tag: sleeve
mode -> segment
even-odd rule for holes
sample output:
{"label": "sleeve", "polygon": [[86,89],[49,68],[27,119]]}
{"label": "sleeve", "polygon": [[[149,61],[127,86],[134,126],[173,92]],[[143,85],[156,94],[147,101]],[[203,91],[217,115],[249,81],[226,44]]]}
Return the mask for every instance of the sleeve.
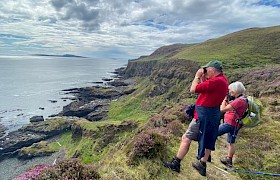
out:
{"label": "sleeve", "polygon": [[238,104],[239,100],[237,99],[234,100],[229,103],[233,108],[233,109],[237,110],[238,106],[239,102]]}
{"label": "sleeve", "polygon": [[231,102],[230,101],[230,105],[236,110],[241,107],[239,106],[242,106],[242,102],[240,101],[244,101],[238,98],[236,99]]}

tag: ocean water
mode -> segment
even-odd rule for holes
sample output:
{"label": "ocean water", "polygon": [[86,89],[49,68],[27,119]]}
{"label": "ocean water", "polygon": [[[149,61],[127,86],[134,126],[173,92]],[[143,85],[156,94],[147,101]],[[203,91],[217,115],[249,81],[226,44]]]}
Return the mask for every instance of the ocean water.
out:
{"label": "ocean water", "polygon": [[[102,78],[108,78],[112,77],[112,73],[115,69],[126,66],[127,61],[123,60],[102,59],[84,58],[56,57],[30,56],[0,56],[0,124],[4,125],[7,129],[6,133],[16,130],[29,122],[30,117],[37,115],[42,115],[45,119],[50,115],[58,113],[62,110],[63,106],[68,104],[72,101],[68,99],[72,96],[66,94],[61,90],[72,88],[93,86],[95,81],[102,81]],[[50,101],[58,101],[54,103]]]}

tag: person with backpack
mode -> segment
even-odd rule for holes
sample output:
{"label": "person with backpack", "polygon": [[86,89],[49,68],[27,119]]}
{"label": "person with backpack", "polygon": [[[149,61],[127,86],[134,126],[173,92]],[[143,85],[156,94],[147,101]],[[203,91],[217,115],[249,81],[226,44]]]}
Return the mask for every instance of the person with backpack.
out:
{"label": "person with backpack", "polygon": [[225,113],[224,116],[224,121],[223,123],[219,125],[218,134],[218,136],[221,136],[227,133],[228,153],[227,157],[220,159],[221,163],[229,167],[232,167],[232,159],[235,152],[235,142],[240,128],[242,127],[241,120],[245,113],[247,109],[248,105],[248,101],[244,95],[244,94],[246,90],[242,82],[237,81],[232,83],[228,86],[229,91],[229,95],[225,97],[220,107],[220,112]]}
{"label": "person with backpack", "polygon": [[186,132],[182,137],[180,146],[176,156],[170,161],[164,162],[164,166],[176,172],[180,172],[180,162],[185,156],[188,152],[192,140],[198,141],[199,145],[197,157],[199,161],[192,163],[192,165],[201,175],[206,176],[206,162],[210,153],[210,151],[215,149],[215,142],[217,137],[220,120],[220,106],[224,98],[228,92],[228,82],[227,78],[223,75],[223,67],[221,62],[217,60],[213,60],[203,66],[197,71],[191,86],[190,92],[195,93],[200,93],[195,103],[195,107],[194,116]]}

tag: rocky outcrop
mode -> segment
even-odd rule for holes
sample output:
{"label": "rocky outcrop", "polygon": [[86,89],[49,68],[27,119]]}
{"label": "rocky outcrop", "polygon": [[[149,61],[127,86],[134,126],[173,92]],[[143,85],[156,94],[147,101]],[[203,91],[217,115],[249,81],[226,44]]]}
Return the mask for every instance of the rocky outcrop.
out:
{"label": "rocky outcrop", "polygon": [[19,130],[10,133],[6,136],[5,137],[0,139],[0,159],[1,159],[10,155],[18,152],[14,152],[17,150],[23,147],[26,147],[31,145],[44,139],[46,139],[47,135],[45,134],[38,133],[34,133],[29,131],[25,131]]}
{"label": "rocky outcrop", "polygon": [[44,121],[44,120],[43,116],[34,116],[30,118],[30,122],[37,122]]}
{"label": "rocky outcrop", "polygon": [[50,155],[56,151],[52,150],[51,150],[46,141],[40,141],[42,142],[32,144],[30,147],[25,147],[20,149],[18,154],[18,158],[21,159],[25,160],[30,159],[35,157],[39,157],[46,156]]}
{"label": "rocky outcrop", "polygon": [[89,114],[93,112],[99,111],[103,111],[108,106],[109,102],[110,101],[95,100],[97,101],[92,101],[88,103],[84,103],[81,101],[75,101],[66,106],[63,107],[63,111],[58,115],[65,116],[72,116],[81,117],[85,117]]}
{"label": "rocky outcrop", "polygon": [[[149,78],[153,85],[154,86],[150,89],[149,96],[151,97],[158,96],[163,94],[168,93],[168,97],[166,98],[173,98],[177,96],[183,89],[179,89],[180,87],[182,88],[186,88],[186,85],[191,83],[192,80],[195,73],[199,68],[199,64],[193,61],[187,60],[169,60],[171,61],[166,61],[156,65],[152,73]],[[187,92],[185,93],[191,96],[194,95]],[[178,84],[182,83],[182,85],[181,86]],[[176,87],[176,89],[173,88]]]}
{"label": "rocky outcrop", "polygon": [[60,118],[59,119],[55,118],[54,119],[50,119],[42,122],[33,123],[19,129],[19,130],[8,133],[8,135],[0,139],[0,159],[12,154],[16,154],[18,149],[22,148],[23,147],[27,147],[42,140],[47,139],[59,134],[68,130],[70,130],[71,126],[71,121],[66,119]]}
{"label": "rocky outcrop", "polygon": [[[124,77],[126,78],[137,77],[137,76],[144,77],[151,75],[154,70],[155,66],[162,63],[163,62],[158,60],[161,59],[168,59],[181,50],[187,48],[192,45],[179,44],[175,44],[173,45],[165,46],[161,47],[148,56],[142,56],[137,59],[131,60],[128,61],[128,66],[124,69],[119,69],[119,74]],[[144,59],[146,58],[150,60],[148,60]]]}
{"label": "rocky outcrop", "polygon": [[138,77],[136,76],[145,77],[151,75],[151,74],[153,71],[154,66],[159,62],[157,61],[144,61],[130,60],[128,63],[126,70],[125,68],[124,76],[125,78]]}
{"label": "rocky outcrop", "polygon": [[[68,93],[76,95],[76,100],[65,106],[63,108],[62,112],[59,113],[58,116],[71,116],[82,117],[91,121],[97,121],[106,119],[109,104],[111,100],[119,99],[119,97],[133,93],[135,89],[127,87],[130,85],[130,81],[126,81],[118,80],[116,84],[112,84],[113,87],[100,87],[96,86],[83,88],[77,88],[65,90]],[[125,86],[126,88],[122,88]]]}
{"label": "rocky outcrop", "polygon": [[116,87],[123,86],[127,86],[130,84],[128,83],[127,83],[122,80],[114,80],[116,81],[108,82],[108,85]]}

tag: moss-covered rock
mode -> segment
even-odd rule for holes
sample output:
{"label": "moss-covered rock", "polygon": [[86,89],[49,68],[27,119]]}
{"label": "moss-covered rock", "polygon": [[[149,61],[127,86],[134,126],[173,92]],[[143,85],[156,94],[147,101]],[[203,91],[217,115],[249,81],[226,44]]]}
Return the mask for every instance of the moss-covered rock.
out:
{"label": "moss-covered rock", "polygon": [[34,157],[38,157],[50,155],[55,152],[55,151],[50,148],[47,141],[42,141],[40,142],[32,144],[30,147],[25,147],[20,149],[18,154],[18,158],[23,159],[30,159]]}
{"label": "moss-covered rock", "polygon": [[41,122],[32,123],[25,126],[20,129],[22,131],[29,131],[31,132],[44,134],[50,137],[60,134],[63,132],[70,130],[71,128],[72,121],[65,118],[52,118]]}

